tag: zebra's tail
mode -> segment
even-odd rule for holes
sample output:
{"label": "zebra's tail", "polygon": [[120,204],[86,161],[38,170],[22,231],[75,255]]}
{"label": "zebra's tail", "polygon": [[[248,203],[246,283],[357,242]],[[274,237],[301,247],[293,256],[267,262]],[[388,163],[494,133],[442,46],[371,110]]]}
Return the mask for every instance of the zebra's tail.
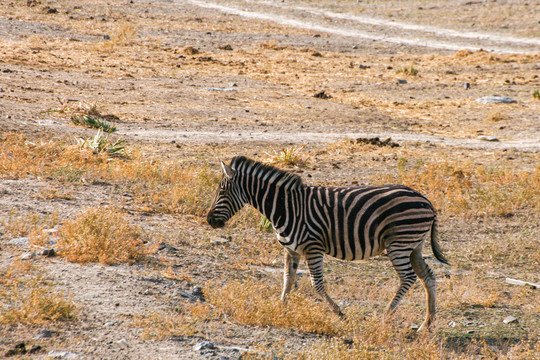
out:
{"label": "zebra's tail", "polygon": [[435,217],[432,224],[431,233],[431,244],[432,250],[436,258],[441,262],[445,264],[450,265],[450,264],[443,254],[441,249],[437,241],[438,233],[438,221],[436,215]]}

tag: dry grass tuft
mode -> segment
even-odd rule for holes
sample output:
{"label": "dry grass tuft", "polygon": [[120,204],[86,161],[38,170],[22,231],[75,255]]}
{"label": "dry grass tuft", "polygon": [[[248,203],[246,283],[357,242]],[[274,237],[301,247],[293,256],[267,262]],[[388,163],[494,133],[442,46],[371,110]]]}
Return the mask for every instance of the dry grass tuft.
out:
{"label": "dry grass tuft", "polygon": [[309,165],[309,156],[304,150],[306,144],[299,146],[294,146],[283,148],[279,151],[272,154],[268,154],[267,162],[274,165],[280,165],[292,167],[301,167]]}
{"label": "dry grass tuft", "polygon": [[29,237],[33,240],[42,235],[43,230],[53,228],[58,224],[60,220],[58,214],[54,213],[45,215],[35,213],[25,214],[21,214],[14,210],[12,210],[9,214],[7,218],[0,221],[2,228],[1,232],[9,238],[22,237]]}
{"label": "dry grass tuft", "polygon": [[35,270],[25,264],[18,263],[4,271],[0,271],[0,324],[16,325],[20,324],[29,325],[37,325],[51,322],[71,320],[75,318],[76,307],[72,301],[66,298],[63,293],[55,291],[52,285],[46,281],[40,276],[36,276],[31,273]]}
{"label": "dry grass tuft", "polygon": [[97,262],[108,264],[137,261],[145,254],[141,239],[141,230],[136,226],[130,225],[126,216],[118,210],[110,207],[97,207],[86,210],[75,219],[64,223],[59,231],[60,237],[58,244],[60,250],[59,254],[65,257],[70,261],[80,263]]}
{"label": "dry grass tuft", "polygon": [[204,293],[209,303],[221,313],[230,317],[241,324],[246,325],[263,327],[270,326],[289,329],[296,329],[304,332],[331,335],[338,335],[341,331],[338,318],[330,313],[325,304],[318,304],[313,300],[309,299],[298,292],[291,293],[286,305],[282,304],[279,298],[280,289],[276,286],[254,280],[234,281],[221,286],[212,285],[207,287]]}
{"label": "dry grass tuft", "polygon": [[450,161],[426,164],[421,163],[408,169],[406,159],[399,159],[397,177],[386,177],[383,181],[404,184],[420,191],[433,201],[437,208],[450,213],[482,215],[510,216],[522,209],[540,209],[540,165],[530,171],[506,167],[490,167],[468,163],[458,163]]}
{"label": "dry grass tuft", "polygon": [[[127,151],[123,142],[112,142],[107,139],[103,139],[97,134],[95,138],[87,140],[84,146],[70,143],[64,140],[49,139],[46,134],[42,134],[44,139],[37,142],[28,141],[23,134],[8,133],[0,136],[0,176],[14,179],[23,178],[29,175],[51,177],[61,182],[82,182],[103,181],[114,182],[133,194],[133,198],[139,206],[140,210],[201,216],[205,215],[214,195],[215,189],[219,180],[219,174],[215,173],[207,166],[184,165],[169,161],[150,158],[139,150]],[[110,158],[110,156],[126,153],[130,156]]]}
{"label": "dry grass tuft", "polygon": [[195,326],[196,321],[193,321],[190,317],[178,312],[165,314],[165,313],[152,312],[152,313],[136,318],[134,322],[134,325],[142,328],[141,338],[145,340],[152,339],[160,340],[173,337],[184,337],[196,335],[198,332]]}

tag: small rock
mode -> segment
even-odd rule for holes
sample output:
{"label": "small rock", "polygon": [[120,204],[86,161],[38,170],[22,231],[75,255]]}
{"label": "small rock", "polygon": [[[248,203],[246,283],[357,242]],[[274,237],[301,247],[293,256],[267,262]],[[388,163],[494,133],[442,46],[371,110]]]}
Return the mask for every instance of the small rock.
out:
{"label": "small rock", "polygon": [[191,46],[185,46],[182,50],[183,53],[187,55],[194,55],[199,53],[199,50]]}
{"label": "small rock", "polygon": [[41,351],[42,349],[43,348],[39,345],[34,345],[36,344],[32,345],[30,349],[28,351],[29,354],[34,354]]}
{"label": "small rock", "polygon": [[407,80],[403,79],[398,79],[397,82],[399,84],[406,84],[407,82]]}
{"label": "small rock", "polygon": [[43,8],[43,12],[46,14],[54,14],[58,13],[58,10],[56,8],[52,8],[47,6]]}
{"label": "small rock", "polygon": [[216,349],[216,347],[213,342],[207,341],[202,341],[193,346],[193,350],[195,351],[199,351],[209,349]]}
{"label": "small rock", "polygon": [[129,346],[129,345],[126,339],[121,339],[117,341],[116,340],[115,344],[121,347],[125,348]]}
{"label": "small rock", "polygon": [[25,246],[29,246],[30,242],[30,238],[28,237],[21,237],[19,238],[15,238],[11,240],[8,241],[8,243],[12,245]]}
{"label": "small rock", "polygon": [[505,96],[494,95],[492,96],[486,96],[475,100],[475,102],[482,103],[482,104],[501,103],[516,103],[517,101],[509,97]]}
{"label": "small rock", "polygon": [[459,85],[462,87],[466,89],[469,89],[471,85],[469,82],[463,82]]}
{"label": "small rock", "polygon": [[481,135],[477,137],[477,139],[485,141],[496,142],[500,141],[499,140],[498,138],[491,136]]}
{"label": "small rock", "polygon": [[235,87],[239,86],[235,83],[233,82],[229,84],[229,87]]}
{"label": "small rock", "polygon": [[507,316],[507,317],[503,319],[503,323],[507,324],[512,323],[517,323],[519,322],[518,319],[512,316]]}
{"label": "small rock", "polygon": [[111,39],[109,35],[103,35],[103,39],[106,40],[110,40]]}
{"label": "small rock", "polygon": [[113,322],[108,322],[103,325],[109,327],[111,326],[113,326],[116,324]]}
{"label": "small rock", "polygon": [[174,251],[178,251],[178,249],[174,247],[168,245],[164,242],[161,242],[158,248],[159,251],[163,250]]}
{"label": "small rock", "polygon": [[225,44],[227,45],[223,45],[218,48],[222,50],[226,50],[230,51],[233,50],[232,46],[229,44]]}
{"label": "small rock", "polygon": [[75,353],[67,351],[61,351],[53,350],[48,353],[48,358],[57,359],[78,359],[79,357],[79,355]]}
{"label": "small rock", "polygon": [[448,326],[452,327],[456,327],[457,325],[457,323],[453,321],[450,321],[448,324]]}
{"label": "small rock", "polygon": [[48,257],[54,257],[56,254],[56,250],[55,252],[54,248],[50,248],[52,249],[44,249],[41,253],[41,255]]}
{"label": "small rock", "polygon": [[205,300],[204,294],[201,287],[199,286],[194,286],[191,292],[191,293],[184,291],[180,291],[180,295],[185,298],[192,302],[204,302]]}
{"label": "small rock", "polygon": [[54,336],[58,336],[59,333],[55,331],[44,329],[42,329],[32,338],[37,339],[46,339],[50,338]]}
{"label": "small rock", "polygon": [[219,237],[211,240],[210,243],[213,245],[223,245],[229,242],[230,240],[230,239],[223,237]]}
{"label": "small rock", "polygon": [[35,257],[35,252],[26,252],[21,255],[21,260],[29,260]]}
{"label": "small rock", "polygon": [[319,92],[314,95],[315,98],[323,99],[327,99],[331,98],[331,95],[326,94],[325,91],[326,90],[323,90]]}
{"label": "small rock", "polygon": [[26,344],[23,342],[15,345],[12,349],[8,350],[5,354],[5,357],[8,357],[17,355],[26,354],[27,353]]}

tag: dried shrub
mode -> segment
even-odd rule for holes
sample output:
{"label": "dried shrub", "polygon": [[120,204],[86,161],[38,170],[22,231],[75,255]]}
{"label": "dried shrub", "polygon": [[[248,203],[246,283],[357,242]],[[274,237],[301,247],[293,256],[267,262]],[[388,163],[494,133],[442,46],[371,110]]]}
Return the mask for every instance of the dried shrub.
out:
{"label": "dried shrub", "polygon": [[[95,143],[97,147],[70,144],[64,140],[50,139],[43,133],[44,140],[37,142],[28,141],[24,134],[7,133],[0,136],[0,176],[15,179],[30,175],[51,177],[61,182],[75,182],[108,181],[124,186],[126,190],[132,192],[134,200],[143,210],[170,213],[179,213],[200,216],[205,215],[214,195],[215,190],[220,176],[207,166],[184,165],[173,162],[150,158],[140,151],[126,152],[123,143],[106,141],[104,143],[98,135],[96,141],[92,140],[90,145]],[[129,153],[129,156],[111,158],[110,156]]]}
{"label": "dried shrub", "polygon": [[195,336],[198,332],[195,326],[196,321],[194,321],[189,317],[177,312],[171,313],[163,313],[153,312],[135,319],[134,325],[142,328],[141,338],[145,340],[150,339],[161,340],[165,338]]}
{"label": "dried shrub", "polygon": [[490,167],[465,163],[459,163],[448,161],[438,163],[420,164],[408,168],[406,159],[399,159],[397,176],[384,177],[383,182],[392,182],[407,185],[420,191],[435,203],[436,207],[450,213],[481,215],[509,216],[522,209],[540,209],[540,165],[531,171],[505,167]]}
{"label": "dried shrub", "polygon": [[59,231],[60,239],[58,243],[59,253],[70,261],[79,263],[98,262],[105,264],[110,264],[137,261],[145,254],[141,238],[141,230],[136,226],[130,225],[126,216],[118,210],[110,207],[96,207],[86,210],[75,219],[64,223]]}
{"label": "dried shrub", "polygon": [[336,335],[340,333],[339,319],[328,310],[325,304],[317,304],[314,300],[306,298],[298,292],[292,292],[289,296],[286,306],[282,304],[279,298],[280,289],[276,286],[254,280],[247,280],[243,282],[234,281],[221,286],[208,286],[204,292],[208,302],[220,312],[229,316],[241,324],[261,327],[272,326],[282,328],[291,328],[306,332],[330,335]]}
{"label": "dried shrub", "polygon": [[4,272],[0,272],[0,323],[4,324],[15,325],[21,324],[30,325],[37,325],[50,322],[71,320],[75,318],[76,308],[75,304],[61,292],[55,290],[52,285],[41,277],[33,274],[34,270],[30,267],[24,268],[25,265],[16,264]]}
{"label": "dried shrub", "polygon": [[283,148],[279,151],[276,152],[275,150],[273,154],[268,154],[267,162],[274,165],[280,165],[294,167],[298,167],[307,166],[309,163],[309,156],[304,150],[306,144],[299,146],[294,146]]}

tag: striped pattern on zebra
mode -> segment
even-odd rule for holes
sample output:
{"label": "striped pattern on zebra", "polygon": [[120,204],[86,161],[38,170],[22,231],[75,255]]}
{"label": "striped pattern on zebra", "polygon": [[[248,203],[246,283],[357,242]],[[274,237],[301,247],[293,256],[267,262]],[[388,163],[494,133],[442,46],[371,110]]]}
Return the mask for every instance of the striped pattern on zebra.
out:
{"label": "striped pattern on zebra", "polygon": [[272,224],[279,242],[285,249],[284,277],[281,298],[284,302],[295,280],[296,271],[301,256],[305,257],[314,289],[330,306],[333,311],[343,316],[339,306],[327,295],[323,283],[323,261],[324,253],[342,260],[361,260],[377,255],[385,250],[400,278],[400,287],[387,308],[388,313],[392,311],[419,277],[427,294],[427,314],[421,328],[428,327],[435,317],[436,307],[436,286],[434,273],[426,263],[422,255],[422,248],[428,234],[435,257],[440,261],[448,264],[437,242],[437,219],[435,211],[429,200],[413,189],[398,185],[339,187],[306,186],[299,176],[238,155],[232,159],[229,166],[221,162],[223,174],[216,196],[207,216],[208,223],[214,228],[222,228],[230,218],[247,203],[259,210]]}

